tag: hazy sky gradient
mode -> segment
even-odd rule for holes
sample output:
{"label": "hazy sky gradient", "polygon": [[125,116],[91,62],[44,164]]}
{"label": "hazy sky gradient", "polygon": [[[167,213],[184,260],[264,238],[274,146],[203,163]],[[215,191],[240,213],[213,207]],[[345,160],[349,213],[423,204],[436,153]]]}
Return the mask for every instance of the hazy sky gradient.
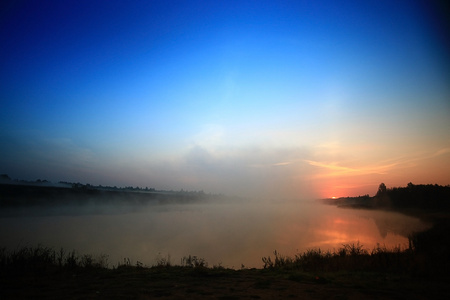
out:
{"label": "hazy sky gradient", "polygon": [[241,195],[272,196],[279,192],[285,197],[322,197],[373,194],[381,181],[388,186],[405,186],[408,182],[450,184],[450,82],[448,26],[439,6],[417,1],[54,1],[9,1],[0,12],[0,173],[8,173],[12,178],[75,181],[106,185],[153,187],[157,189],[182,189]]}

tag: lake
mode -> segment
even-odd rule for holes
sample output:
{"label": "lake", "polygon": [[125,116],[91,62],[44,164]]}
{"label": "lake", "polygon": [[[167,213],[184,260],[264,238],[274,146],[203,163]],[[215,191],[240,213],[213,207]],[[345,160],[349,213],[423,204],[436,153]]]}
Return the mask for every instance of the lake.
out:
{"label": "lake", "polygon": [[58,249],[62,247],[68,251],[74,250],[82,254],[90,254],[94,255],[107,254],[110,268],[129,259],[133,265],[138,261],[147,266],[153,265],[161,258],[170,258],[171,264],[180,264],[182,257],[192,255],[205,259],[210,267],[219,265],[231,268],[252,267],[263,268],[262,257],[272,255],[274,250],[284,255],[293,256],[308,249],[319,247],[323,250],[339,249],[343,244],[360,242],[367,249],[371,250],[378,244],[389,248],[397,246],[408,247],[408,234],[427,229],[430,225],[416,218],[392,212],[369,210],[343,209],[310,201],[259,202],[255,200],[220,203],[215,202],[183,204],[176,204],[109,207],[65,207],[17,211],[0,217],[0,246],[12,249],[23,246],[34,246],[39,244]]}

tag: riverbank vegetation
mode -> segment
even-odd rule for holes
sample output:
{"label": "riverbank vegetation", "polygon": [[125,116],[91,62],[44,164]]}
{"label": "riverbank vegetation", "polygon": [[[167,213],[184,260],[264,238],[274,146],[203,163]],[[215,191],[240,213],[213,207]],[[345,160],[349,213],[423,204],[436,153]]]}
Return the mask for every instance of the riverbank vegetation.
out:
{"label": "riverbank vegetation", "polygon": [[333,252],[312,249],[292,257],[286,257],[275,251],[273,257],[262,257],[262,269],[228,269],[220,266],[208,266],[206,261],[195,256],[184,257],[179,264],[171,263],[170,257],[159,259],[151,266],[144,266],[138,261],[132,262],[128,259],[112,264],[106,255],[93,256],[60,249],[54,249],[42,246],[21,248],[13,250],[0,249],[0,298],[5,299],[26,299],[40,297],[47,299],[78,299],[83,298],[94,299],[145,299],[149,298],[168,299],[186,298],[205,299],[213,298],[222,299],[267,299],[280,298],[321,299],[338,296],[342,299],[397,299],[401,298],[424,299],[431,297],[435,299],[445,299],[450,293],[447,270],[448,261],[435,261],[419,248],[418,239],[407,249],[394,248],[390,249],[380,246],[370,251],[358,243],[345,245],[341,248]]}

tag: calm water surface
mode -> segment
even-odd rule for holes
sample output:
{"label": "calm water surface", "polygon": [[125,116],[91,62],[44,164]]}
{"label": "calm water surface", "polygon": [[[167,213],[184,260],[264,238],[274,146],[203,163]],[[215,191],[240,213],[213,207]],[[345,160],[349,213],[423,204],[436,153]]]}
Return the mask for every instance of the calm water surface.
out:
{"label": "calm water surface", "polygon": [[256,201],[248,203],[164,205],[153,205],[131,209],[105,208],[65,208],[61,210],[39,211],[32,215],[28,213],[0,218],[0,245],[12,249],[22,246],[33,246],[39,244],[51,247],[77,251],[81,254],[108,254],[110,267],[129,258],[134,265],[138,261],[149,266],[154,265],[158,259],[170,257],[172,264],[179,264],[183,256],[194,255],[205,259],[210,266],[219,265],[236,268],[247,267],[262,268],[261,257],[271,255],[275,249],[282,254],[292,256],[309,248],[336,249],[347,243],[360,242],[366,249],[371,249],[379,243],[388,247],[400,246],[407,247],[408,241],[407,236],[413,232],[423,230],[431,226],[418,219],[391,212],[342,209],[309,201],[274,203],[260,203]]}

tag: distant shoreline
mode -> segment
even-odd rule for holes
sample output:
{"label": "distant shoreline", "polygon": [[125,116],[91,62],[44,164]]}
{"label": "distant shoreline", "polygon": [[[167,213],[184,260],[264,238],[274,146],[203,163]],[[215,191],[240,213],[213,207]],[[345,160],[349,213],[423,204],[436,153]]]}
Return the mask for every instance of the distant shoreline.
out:
{"label": "distant shoreline", "polygon": [[42,185],[12,184],[0,184],[0,208],[37,207],[47,207],[54,206],[94,204],[99,205],[137,205],[160,204],[179,204],[200,203],[214,199],[223,199],[225,196],[213,195],[209,195],[202,192],[181,192],[159,191],[132,190],[118,189],[117,190],[80,187],[66,187]]}
{"label": "distant shoreline", "polygon": [[450,186],[432,185],[415,185],[410,183],[405,187],[400,187],[388,188],[383,184],[381,184],[375,196],[342,197],[336,199],[328,198],[318,200],[324,204],[336,206],[340,208],[353,209],[384,210],[397,212],[412,216],[417,217],[426,221],[439,222],[443,219],[450,219]]}

